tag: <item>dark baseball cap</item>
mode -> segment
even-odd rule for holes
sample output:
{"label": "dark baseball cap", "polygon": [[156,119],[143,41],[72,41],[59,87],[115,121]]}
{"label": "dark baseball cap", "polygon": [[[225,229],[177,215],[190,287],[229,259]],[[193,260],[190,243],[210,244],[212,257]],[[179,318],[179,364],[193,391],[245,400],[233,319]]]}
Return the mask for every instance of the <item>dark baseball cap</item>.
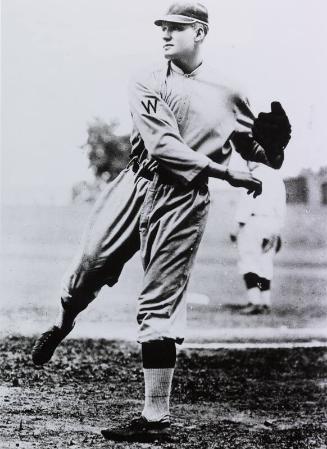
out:
{"label": "dark baseball cap", "polygon": [[163,22],[169,22],[185,24],[190,24],[198,22],[208,25],[208,11],[206,7],[202,4],[197,2],[176,2],[170,6],[166,14],[159,19],[155,20],[154,25],[161,26]]}

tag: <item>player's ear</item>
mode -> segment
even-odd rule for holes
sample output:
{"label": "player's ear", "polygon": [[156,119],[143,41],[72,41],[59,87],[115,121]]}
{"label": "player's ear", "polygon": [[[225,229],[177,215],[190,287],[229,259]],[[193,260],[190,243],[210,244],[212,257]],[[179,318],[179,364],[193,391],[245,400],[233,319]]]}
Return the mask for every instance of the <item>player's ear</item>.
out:
{"label": "player's ear", "polygon": [[196,42],[200,42],[200,41],[204,40],[205,36],[205,34],[204,30],[202,26],[198,26],[195,30],[195,40]]}

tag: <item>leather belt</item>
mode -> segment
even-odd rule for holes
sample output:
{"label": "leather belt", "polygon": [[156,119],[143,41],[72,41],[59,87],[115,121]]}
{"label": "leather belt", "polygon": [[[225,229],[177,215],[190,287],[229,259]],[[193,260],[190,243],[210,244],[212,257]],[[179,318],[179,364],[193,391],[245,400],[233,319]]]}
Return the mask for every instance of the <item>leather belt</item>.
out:
{"label": "leather belt", "polygon": [[[137,159],[129,161],[132,166],[133,172],[139,176],[152,181],[156,172],[158,175],[158,180],[161,184],[172,185],[185,189],[185,187],[179,182],[178,178],[166,170],[159,166],[154,170],[149,170],[146,166],[140,169],[140,166]],[[208,177],[204,174],[200,174],[187,188],[192,188],[196,187],[205,186],[208,184]]]}

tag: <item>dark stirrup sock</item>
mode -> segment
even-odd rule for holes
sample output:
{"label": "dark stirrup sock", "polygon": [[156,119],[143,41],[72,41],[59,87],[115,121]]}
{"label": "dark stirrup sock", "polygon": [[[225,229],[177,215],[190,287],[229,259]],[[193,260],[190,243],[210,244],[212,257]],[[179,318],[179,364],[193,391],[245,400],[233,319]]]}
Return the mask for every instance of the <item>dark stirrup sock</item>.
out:
{"label": "dark stirrup sock", "polygon": [[171,339],[166,339],[164,340],[159,340],[147,343],[142,343],[142,359],[144,368],[174,368],[176,361],[176,348],[175,341]]}
{"label": "dark stirrup sock", "polygon": [[265,291],[270,290],[270,287],[271,281],[268,279],[260,277],[259,280],[259,287],[261,291]]}
{"label": "dark stirrup sock", "polygon": [[243,278],[245,282],[247,289],[250,289],[255,287],[259,287],[259,285],[260,277],[256,274],[252,272],[247,272],[249,273],[244,274]]}

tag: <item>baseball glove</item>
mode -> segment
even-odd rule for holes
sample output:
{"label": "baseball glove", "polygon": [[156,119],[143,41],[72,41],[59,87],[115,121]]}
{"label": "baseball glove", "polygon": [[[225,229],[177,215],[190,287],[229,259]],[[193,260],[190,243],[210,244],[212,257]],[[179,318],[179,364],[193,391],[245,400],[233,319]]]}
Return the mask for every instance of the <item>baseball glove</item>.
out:
{"label": "baseball glove", "polygon": [[282,240],[280,235],[278,235],[277,238],[276,246],[275,250],[277,254],[281,249],[282,247]]}
{"label": "baseball glove", "polygon": [[286,147],[291,137],[291,126],[288,118],[283,108],[279,102],[271,102],[271,112],[266,113],[262,111],[255,120],[252,129],[252,133],[253,137],[264,149],[269,155],[275,155],[282,152]]}
{"label": "baseball glove", "polygon": [[268,252],[275,246],[277,237],[276,235],[272,235],[268,238],[263,238],[261,246],[262,248],[263,253],[267,253]]}

